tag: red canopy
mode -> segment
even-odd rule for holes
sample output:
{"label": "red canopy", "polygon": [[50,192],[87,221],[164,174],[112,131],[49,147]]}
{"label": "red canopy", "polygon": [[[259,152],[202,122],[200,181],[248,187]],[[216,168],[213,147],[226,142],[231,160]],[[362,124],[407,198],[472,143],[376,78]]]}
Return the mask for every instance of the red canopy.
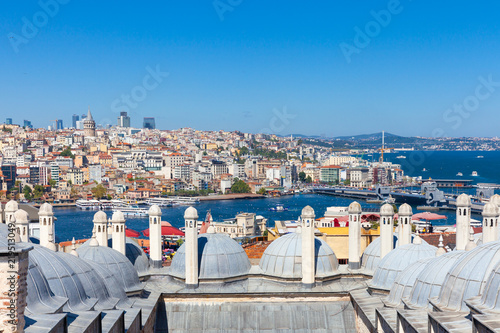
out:
{"label": "red canopy", "polygon": [[412,219],[424,220],[428,220],[426,221],[433,220],[446,219],[448,218],[444,215],[440,215],[435,213],[428,212],[425,212],[421,213],[413,214]]}
{"label": "red canopy", "polygon": [[[178,236],[184,236],[185,234],[180,230],[176,228],[171,226],[170,223],[166,222],[162,222],[161,230],[161,234],[164,236],[173,236],[171,235]],[[143,235],[147,237],[149,237],[149,228],[147,229],[142,231]]]}
{"label": "red canopy", "polygon": [[139,232],[132,229],[126,228],[125,231],[126,237],[131,237],[136,238],[140,236],[140,233]]}

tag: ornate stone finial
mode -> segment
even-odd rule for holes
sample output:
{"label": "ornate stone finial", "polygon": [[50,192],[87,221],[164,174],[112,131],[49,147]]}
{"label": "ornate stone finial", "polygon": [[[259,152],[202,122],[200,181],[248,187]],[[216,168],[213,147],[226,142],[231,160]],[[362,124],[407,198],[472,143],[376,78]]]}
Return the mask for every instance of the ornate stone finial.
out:
{"label": "ornate stone finial", "polygon": [[469,240],[466,246],[465,250],[468,251],[472,250],[473,249],[477,246],[475,242],[474,233],[473,227],[470,227],[469,230]]}
{"label": "ornate stone finial", "polygon": [[[210,234],[214,234],[215,232],[215,228],[213,226],[209,226],[207,230],[207,233]],[[234,238],[233,236],[232,238]]]}
{"label": "ornate stone finial", "polygon": [[419,245],[422,244],[422,240],[419,234],[418,228],[416,231],[416,234],[413,240],[413,244]]}
{"label": "ornate stone finial", "polygon": [[439,256],[446,253],[446,252],[445,248],[444,250],[443,237],[441,233],[439,240],[438,249],[436,251],[436,256]]}
{"label": "ornate stone finial", "polygon": [[76,250],[76,242],[74,237],[73,236],[72,243],[72,249],[70,253],[71,254],[77,257],[79,256]]}
{"label": "ornate stone finial", "polygon": [[96,238],[96,235],[94,230],[91,238],[91,239],[89,243],[89,246],[99,246],[99,244]]}

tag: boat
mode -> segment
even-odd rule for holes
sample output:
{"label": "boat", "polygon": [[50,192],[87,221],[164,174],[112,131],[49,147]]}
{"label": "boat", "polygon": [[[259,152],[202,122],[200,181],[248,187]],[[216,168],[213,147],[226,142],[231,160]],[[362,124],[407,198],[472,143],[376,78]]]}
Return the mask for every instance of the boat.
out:
{"label": "boat", "polygon": [[475,158],[484,158],[484,156],[480,155],[479,155]]}
{"label": "boat", "polygon": [[427,172],[428,170],[425,168],[422,169],[423,172]]}
{"label": "boat", "polygon": [[483,226],[482,223],[482,221],[475,219],[471,218],[470,221],[470,226],[475,228],[479,228]]}
{"label": "boat", "polygon": [[478,175],[477,171],[472,171],[472,172],[471,176],[475,177],[479,176]]}
{"label": "boat", "polygon": [[395,202],[395,198],[393,198],[390,194],[389,197],[384,200],[384,203],[390,204],[394,204]]}
{"label": "boat", "polygon": [[458,172],[456,176],[462,177],[463,175],[463,173],[459,172]]}
{"label": "boat", "polygon": [[399,159],[406,159],[406,156],[402,155],[400,155],[395,158]]}
{"label": "boat", "polygon": [[148,210],[140,207],[136,205],[129,205],[131,206],[121,207],[117,207],[113,208],[113,212],[121,211],[124,215],[129,216],[148,216]]}
{"label": "boat", "polygon": [[282,204],[278,204],[274,207],[269,208],[270,211],[282,212],[283,211],[288,211],[288,207],[284,207]]}
{"label": "boat", "polygon": [[95,210],[99,209],[99,201],[97,200],[88,200],[80,199],[75,202],[77,208],[84,210]]}

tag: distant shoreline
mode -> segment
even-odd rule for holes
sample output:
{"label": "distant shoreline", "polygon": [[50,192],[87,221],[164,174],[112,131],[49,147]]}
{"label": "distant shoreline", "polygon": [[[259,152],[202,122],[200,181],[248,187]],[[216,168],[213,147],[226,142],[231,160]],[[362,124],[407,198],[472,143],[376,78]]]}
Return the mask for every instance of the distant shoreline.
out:
{"label": "distant shoreline", "polygon": [[201,201],[209,201],[228,200],[251,199],[259,199],[266,198],[266,196],[260,194],[246,193],[241,193],[237,194],[230,194],[218,195],[206,196],[196,197]]}

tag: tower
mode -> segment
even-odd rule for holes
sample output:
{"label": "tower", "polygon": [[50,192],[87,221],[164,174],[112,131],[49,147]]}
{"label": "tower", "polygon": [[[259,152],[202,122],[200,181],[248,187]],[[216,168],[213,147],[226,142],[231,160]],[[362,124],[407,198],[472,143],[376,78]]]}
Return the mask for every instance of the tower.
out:
{"label": "tower", "polygon": [[499,209],[496,204],[490,201],[490,202],[486,204],[483,208],[483,212],[482,213],[483,217],[483,221],[482,238],[483,244],[488,242],[497,241],[498,239],[498,221]]}
{"label": "tower", "polygon": [[104,246],[107,247],[108,245],[108,240],[107,215],[103,211],[99,211],[94,214],[93,222],[94,224],[94,230],[97,242],[98,242],[100,246]]}
{"label": "tower", "polygon": [[14,214],[19,208],[18,209],[18,204],[16,201],[12,200],[10,200],[10,201],[6,203],[4,211],[5,213],[5,223],[8,224],[14,216]]}
{"label": "tower", "polygon": [[380,210],[380,236],[381,240],[380,245],[380,259],[381,259],[390,252],[393,248],[393,225],[394,211],[393,207],[389,204],[384,204]]}
{"label": "tower", "polygon": [[112,223],[112,248],[118,251],[124,255],[126,254],[126,246],[125,223],[125,219],[123,214],[120,210],[113,213],[111,221]]}
{"label": "tower", "polygon": [[456,214],[456,250],[465,250],[468,242],[470,222],[470,217],[471,201],[469,195],[465,194],[462,194],[457,197],[456,202],[457,209]]}
{"label": "tower", "polygon": [[150,251],[150,256],[151,262],[154,268],[162,268],[162,246],[161,223],[161,218],[162,212],[158,205],[152,205],[149,210],[149,229]]}
{"label": "tower", "polygon": [[84,121],[84,136],[87,137],[95,137],[95,122],[93,119],[89,108],[87,115],[87,116]]}
{"label": "tower", "polygon": [[16,222],[16,228],[18,233],[19,233],[21,243],[22,242],[28,242],[29,240],[29,216],[27,212],[21,209],[16,211],[14,215]]}
{"label": "tower", "polygon": [[348,256],[350,269],[360,269],[361,242],[361,214],[362,210],[360,204],[357,202],[352,202],[349,206],[348,210],[349,214],[349,251]]}
{"label": "tower", "polygon": [[303,208],[301,215],[302,225],[301,231],[302,245],[302,282],[303,286],[308,287],[314,286],[315,280],[315,240],[314,235],[315,213],[312,207],[308,206]]}
{"label": "tower", "polygon": [[185,244],[186,248],[185,253],[185,267],[186,265],[185,283],[187,288],[197,288],[198,284],[198,237],[197,224],[198,214],[196,209],[192,206],[187,208],[184,214],[185,224]]}
{"label": "tower", "polygon": [[45,203],[41,205],[38,213],[39,217],[40,245],[47,247],[50,240],[50,235],[54,235],[53,212],[52,207],[49,203]]}
{"label": "tower", "polygon": [[411,238],[412,228],[411,224],[412,210],[411,206],[405,203],[400,206],[399,211],[399,219],[398,228],[399,232],[398,246],[400,246],[411,243]]}

